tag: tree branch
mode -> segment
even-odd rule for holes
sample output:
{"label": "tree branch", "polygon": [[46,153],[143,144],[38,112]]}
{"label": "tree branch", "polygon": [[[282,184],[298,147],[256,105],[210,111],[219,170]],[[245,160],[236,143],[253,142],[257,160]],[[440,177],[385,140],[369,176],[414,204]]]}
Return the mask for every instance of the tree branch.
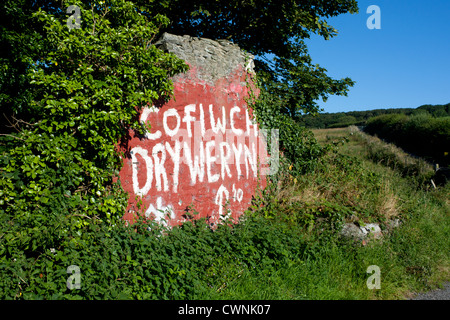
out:
{"label": "tree branch", "polygon": [[25,139],[15,136],[11,134],[0,134],[2,136],[8,136],[12,137],[16,139],[18,139],[22,141],[25,141]]}

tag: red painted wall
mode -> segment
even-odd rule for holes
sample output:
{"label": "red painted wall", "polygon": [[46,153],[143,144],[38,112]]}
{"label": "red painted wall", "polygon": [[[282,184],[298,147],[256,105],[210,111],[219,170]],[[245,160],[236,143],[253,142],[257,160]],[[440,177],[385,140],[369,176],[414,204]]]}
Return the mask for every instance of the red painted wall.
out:
{"label": "red painted wall", "polygon": [[[151,132],[145,137],[137,137],[131,130],[128,144],[125,148],[124,165],[120,173],[120,178],[123,188],[130,194],[128,210],[123,219],[131,221],[136,211],[136,195],[141,196],[146,216],[158,218],[169,217],[167,224],[173,226],[184,221],[187,207],[193,205],[199,213],[199,217],[209,217],[211,223],[218,223],[221,217],[231,212],[231,217],[235,219],[247,209],[259,183],[263,189],[266,184],[265,175],[260,175],[259,169],[267,166],[267,148],[265,142],[258,135],[259,130],[252,120],[252,112],[247,106],[245,99],[249,93],[247,84],[252,85],[252,78],[242,66],[238,65],[235,70],[223,78],[217,80],[213,85],[199,79],[197,68],[192,66],[186,75],[174,79],[174,98],[164,105],[157,107],[150,105],[141,112],[140,119],[151,123]],[[158,210],[165,210],[165,215]]]}

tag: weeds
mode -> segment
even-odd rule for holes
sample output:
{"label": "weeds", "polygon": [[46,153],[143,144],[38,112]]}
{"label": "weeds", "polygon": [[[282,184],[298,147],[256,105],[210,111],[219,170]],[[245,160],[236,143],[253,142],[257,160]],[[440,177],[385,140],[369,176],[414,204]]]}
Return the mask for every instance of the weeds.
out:
{"label": "weeds", "polygon": [[364,147],[364,151],[366,158],[376,163],[390,168],[397,172],[403,176],[412,178],[417,183],[422,186],[429,182],[434,173],[432,165],[423,159],[413,156],[407,153],[400,148],[392,144],[384,142],[376,137],[371,136],[362,132],[357,127],[353,126],[349,127],[349,131],[352,135],[354,139],[358,140]]}
{"label": "weeds", "polygon": [[[3,254],[0,258],[0,291],[1,299],[403,299],[417,291],[432,288],[449,278],[448,239],[450,230],[449,225],[448,186],[434,190],[419,188],[407,177],[403,177],[380,163],[375,164],[363,156],[364,143],[355,144],[353,138],[337,152],[329,152],[309,175],[293,175],[289,168],[259,196],[237,224],[225,222],[212,228],[205,219],[195,219],[195,210],[186,214],[187,222],[170,230],[149,221],[139,220],[128,226],[118,224],[114,227],[105,222],[92,223],[84,227],[82,235],[76,234],[78,229],[70,230],[67,236],[51,233],[58,240],[51,238],[35,252],[5,249],[5,235],[0,236]],[[401,219],[401,226],[385,234],[382,241],[373,241],[362,247],[337,236],[343,222],[357,219],[362,222],[378,221],[381,225],[394,217]],[[367,269],[371,265],[377,265],[381,271],[381,290],[371,290],[366,287]],[[71,290],[66,287],[67,269],[71,265],[79,266],[81,274],[81,288]],[[341,154],[350,147],[360,158]],[[8,223],[2,223],[2,229],[8,228]]]}

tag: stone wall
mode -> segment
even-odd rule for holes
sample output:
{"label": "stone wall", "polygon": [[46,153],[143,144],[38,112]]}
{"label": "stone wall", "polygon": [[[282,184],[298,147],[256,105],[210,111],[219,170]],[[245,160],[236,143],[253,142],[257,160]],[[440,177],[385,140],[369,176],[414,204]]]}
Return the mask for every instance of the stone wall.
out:
{"label": "stone wall", "polygon": [[130,129],[130,138],[124,148],[125,154],[123,167],[120,173],[120,179],[124,188],[130,195],[128,211],[123,218],[132,220],[137,209],[136,196],[141,198],[146,216],[153,217],[165,224],[172,225],[184,222],[187,208],[193,208],[200,213],[197,217],[207,217],[211,223],[217,223],[222,218],[229,215],[236,220],[249,205],[258,186],[265,188],[265,175],[268,171],[266,146],[245,99],[249,96],[249,88],[253,88],[253,57],[243,52],[233,43],[223,40],[215,41],[207,39],[173,35],[165,33],[156,44],[159,48],[175,54],[189,64],[190,69],[187,73],[174,76],[174,99],[162,105],[154,104],[144,108],[140,116],[140,121],[151,123],[151,131],[144,137],[138,137]]}

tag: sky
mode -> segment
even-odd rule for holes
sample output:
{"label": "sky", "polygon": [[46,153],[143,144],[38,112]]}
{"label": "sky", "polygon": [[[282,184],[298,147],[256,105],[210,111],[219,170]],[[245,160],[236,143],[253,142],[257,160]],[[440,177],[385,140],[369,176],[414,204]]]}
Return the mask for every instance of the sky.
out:
{"label": "sky", "polygon": [[[327,102],[317,101],[323,112],[340,112],[392,108],[414,108],[426,104],[450,104],[450,0],[358,0],[359,14],[346,14],[328,19],[328,23],[339,31],[338,35],[327,41],[317,35],[305,40],[314,63],[328,70],[327,74],[334,79],[349,77],[357,83],[349,89],[348,96],[330,96]],[[369,5],[377,5],[380,10],[380,29],[368,29],[367,20],[373,15],[373,11],[366,13]]]}

